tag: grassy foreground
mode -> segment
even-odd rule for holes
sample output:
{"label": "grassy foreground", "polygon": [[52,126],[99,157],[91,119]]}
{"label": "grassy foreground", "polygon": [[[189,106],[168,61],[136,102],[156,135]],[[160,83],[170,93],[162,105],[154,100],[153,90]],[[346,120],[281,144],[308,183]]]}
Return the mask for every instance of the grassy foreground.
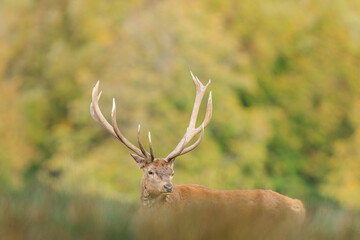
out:
{"label": "grassy foreground", "polygon": [[[185,214],[181,213],[176,216],[163,212],[157,216],[151,215],[145,218],[138,211],[139,207],[135,204],[127,203],[120,200],[109,200],[77,193],[60,193],[43,186],[37,186],[18,192],[2,192],[0,199],[1,212],[0,219],[0,239],[85,239],[249,239],[247,232],[254,228],[262,237],[267,234],[264,229],[253,224],[251,220],[245,223],[236,222],[232,217],[224,219],[217,217],[216,211],[210,209],[202,215],[197,214]],[[292,239],[359,239],[360,233],[360,213],[344,210],[326,203],[320,206],[313,206],[307,206],[307,220],[305,225],[299,233],[293,234]],[[250,239],[255,239],[254,234]]]}

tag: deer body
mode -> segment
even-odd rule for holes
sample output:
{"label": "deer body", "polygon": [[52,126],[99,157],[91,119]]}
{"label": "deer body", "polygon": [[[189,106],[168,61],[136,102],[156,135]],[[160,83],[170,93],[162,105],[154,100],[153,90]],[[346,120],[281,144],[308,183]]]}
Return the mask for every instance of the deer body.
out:
{"label": "deer body", "polygon": [[267,211],[275,213],[278,212],[288,212],[288,214],[300,215],[304,215],[304,210],[302,202],[300,200],[287,197],[271,190],[215,190],[196,184],[185,184],[183,185],[174,185],[174,190],[172,194],[167,194],[163,200],[163,204],[169,204],[177,203],[181,205],[192,202],[197,203],[219,204],[225,206],[238,209],[240,208],[248,211],[262,209],[262,211]]}
{"label": "deer body", "polygon": [[[207,126],[211,118],[212,112],[212,100],[210,91],[204,121],[199,127],[195,127],[197,117],[202,99],[210,82],[205,86],[191,73],[196,89],[196,94],[195,101],[189,125],[184,136],[174,150],[165,158],[155,158],[154,152],[152,146],[150,132],[149,135],[149,142],[150,152],[146,151],[142,143],[140,135],[140,124],[138,130],[138,142],[140,149],[135,146],[123,136],[118,127],[116,121],[116,114],[115,101],[113,101],[112,122],[110,125],[102,114],[98,105],[98,101],[101,95],[98,92],[99,81],[94,88],[92,95],[92,102],[90,106],[90,111],[93,118],[134,153],[130,153],[138,166],[144,173],[141,183],[141,201],[144,209],[175,207],[179,209],[186,209],[190,206],[197,206],[215,208],[219,209],[221,212],[234,213],[237,218],[241,216],[244,221],[258,216],[265,221],[265,223],[283,220],[297,223],[301,223],[305,215],[305,210],[300,200],[290,198],[270,190],[214,190],[195,184],[173,185],[172,182],[174,162],[176,158],[192,150],[198,146],[202,139],[205,127]],[[189,147],[186,147],[193,138],[200,133],[200,135],[197,141]]]}
{"label": "deer body", "polygon": [[[179,209],[186,209],[187,207],[202,206],[220,208],[225,212],[238,212],[244,218],[254,216],[269,217],[273,220],[279,218],[288,220],[289,219],[301,223],[305,216],[305,210],[301,201],[297,199],[293,199],[270,190],[214,190],[200,185],[194,184],[172,185],[171,181],[173,173],[172,164],[167,162],[163,159],[155,159],[152,163],[143,167],[144,173],[141,184],[141,200],[143,208],[158,208],[175,207]],[[164,186],[171,186],[171,190],[167,190]]]}

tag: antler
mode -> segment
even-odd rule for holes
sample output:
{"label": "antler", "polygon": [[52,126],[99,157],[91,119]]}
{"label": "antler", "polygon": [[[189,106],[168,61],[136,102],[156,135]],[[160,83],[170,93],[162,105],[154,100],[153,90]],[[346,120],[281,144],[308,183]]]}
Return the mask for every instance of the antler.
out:
{"label": "antler", "polygon": [[[193,150],[199,145],[203,137],[204,130],[210,121],[212,114],[212,96],[210,92],[207,104],[205,118],[201,125],[196,128],[195,126],[201,103],[207,88],[211,82],[210,80],[205,86],[201,83],[199,79],[190,72],[196,88],[196,96],[189,124],[185,134],[177,146],[164,160],[168,161]],[[115,99],[113,99],[113,104],[111,116],[112,118],[112,125],[106,120],[101,111],[98,104],[102,92],[98,93],[99,84],[99,80],[92,91],[92,101],[90,105],[90,112],[94,120],[97,122],[127,147],[140,157],[148,162],[154,161],[154,153],[152,145],[151,136],[149,131],[149,143],[150,153],[146,151],[142,143],[140,135],[140,124],[138,127],[138,133],[137,138],[140,149],[138,148],[125,138],[118,128],[116,120],[116,110]],[[185,146],[200,132],[200,136],[195,143],[188,147]]]}
{"label": "antler", "polygon": [[[164,160],[168,161],[186,153],[189,152],[198,146],[202,139],[205,127],[207,126],[210,121],[212,114],[212,96],[210,92],[207,104],[207,107],[204,121],[199,127],[195,128],[197,118],[202,100],[207,88],[211,82],[210,80],[205,86],[201,83],[199,79],[190,72],[194,83],[196,88],[196,95],[194,104],[193,109],[188,127],[185,134],[176,147]],[[198,140],[192,145],[186,148],[185,147],[198,133],[202,132]]]}
{"label": "antler", "polygon": [[140,157],[148,161],[152,161],[154,158],[151,141],[149,136],[150,143],[150,147],[151,155],[146,151],[142,143],[140,136],[140,124],[138,130],[138,141],[140,148],[138,148],[125,138],[118,128],[116,120],[116,110],[115,99],[113,99],[113,104],[111,116],[112,118],[112,125],[110,125],[103,115],[99,107],[98,102],[101,96],[102,91],[98,95],[99,80],[93,89],[92,94],[92,101],[90,105],[90,112],[94,120],[97,122],[127,147],[134,152]]}

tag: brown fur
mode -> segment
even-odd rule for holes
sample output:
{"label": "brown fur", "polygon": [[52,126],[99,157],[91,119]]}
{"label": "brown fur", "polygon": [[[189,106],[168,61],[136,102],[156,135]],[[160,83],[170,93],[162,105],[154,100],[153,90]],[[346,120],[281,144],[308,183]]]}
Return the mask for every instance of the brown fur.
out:
{"label": "brown fur", "polygon": [[[251,216],[258,215],[263,217],[268,216],[273,219],[291,219],[297,222],[302,222],[305,216],[305,210],[301,200],[293,199],[270,190],[215,190],[202,186],[194,184],[174,185],[173,192],[167,193],[163,187],[166,184],[171,184],[173,172],[173,162],[167,162],[162,159],[156,159],[153,162],[146,164],[142,167],[144,173],[141,186],[141,198],[143,207],[157,207],[170,206],[178,208],[185,208],[191,205],[196,206],[220,207],[225,211],[238,211],[243,216]],[[153,174],[149,175],[150,170]]]}
{"label": "brown fur", "polygon": [[[300,200],[290,198],[270,190],[215,190],[199,185],[193,184],[173,185],[173,191],[167,194],[162,185],[171,183],[173,163],[168,163],[161,159],[156,159],[152,162],[141,166],[144,173],[141,186],[141,193],[142,209],[139,220],[136,225],[140,232],[146,232],[149,237],[144,239],[207,239],[214,236],[227,236],[219,239],[267,239],[288,240],[299,235],[305,218],[305,210]],[[206,238],[199,237],[192,238],[188,236],[184,237],[184,233],[191,233],[195,236],[201,236],[205,233]],[[174,238],[174,231],[182,233],[182,237]],[[152,176],[149,175],[149,170],[153,172]]]}

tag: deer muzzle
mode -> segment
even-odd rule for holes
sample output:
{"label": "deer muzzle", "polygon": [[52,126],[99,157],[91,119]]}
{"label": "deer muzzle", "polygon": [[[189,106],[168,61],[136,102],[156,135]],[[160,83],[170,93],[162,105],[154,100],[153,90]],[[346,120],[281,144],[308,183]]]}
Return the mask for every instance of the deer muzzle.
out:
{"label": "deer muzzle", "polygon": [[165,191],[165,192],[170,193],[174,192],[173,191],[173,185],[171,184],[165,184],[163,187]]}

